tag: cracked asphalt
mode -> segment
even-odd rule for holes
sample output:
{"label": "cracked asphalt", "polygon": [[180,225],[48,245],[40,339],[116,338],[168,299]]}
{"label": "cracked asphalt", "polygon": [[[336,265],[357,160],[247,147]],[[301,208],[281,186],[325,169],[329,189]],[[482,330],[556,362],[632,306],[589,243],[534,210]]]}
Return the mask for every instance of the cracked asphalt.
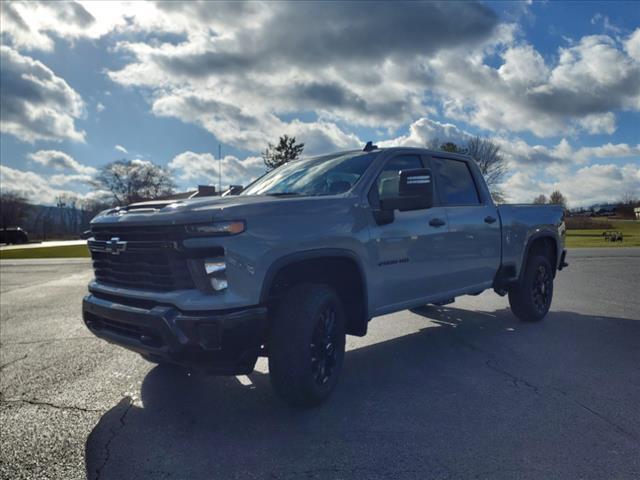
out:
{"label": "cracked asphalt", "polygon": [[0,475],[4,478],[118,479],[125,478],[263,479],[433,478],[437,479],[640,478],[640,249],[571,250],[568,269],[558,275],[552,312],[541,324],[522,324],[511,315],[506,299],[487,292],[477,297],[464,297],[445,307],[426,307],[374,319],[365,338],[349,338],[345,367],[338,389],[327,404],[309,411],[293,410],[279,402],[269,387],[266,363],[261,359],[255,373],[246,377],[208,377],[175,368],[154,367],[135,354],[93,338],[81,323],[80,303],[92,271],[84,260],[10,261],[0,262]]}

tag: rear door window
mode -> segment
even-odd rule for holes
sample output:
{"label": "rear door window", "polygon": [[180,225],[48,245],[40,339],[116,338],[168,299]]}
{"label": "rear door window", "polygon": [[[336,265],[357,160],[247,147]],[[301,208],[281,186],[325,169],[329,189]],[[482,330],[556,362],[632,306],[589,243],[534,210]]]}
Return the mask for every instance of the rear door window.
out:
{"label": "rear door window", "polygon": [[435,168],[437,177],[437,187],[441,201],[446,205],[478,205],[481,203],[473,177],[466,162],[456,160],[437,158],[432,158],[432,164]]}

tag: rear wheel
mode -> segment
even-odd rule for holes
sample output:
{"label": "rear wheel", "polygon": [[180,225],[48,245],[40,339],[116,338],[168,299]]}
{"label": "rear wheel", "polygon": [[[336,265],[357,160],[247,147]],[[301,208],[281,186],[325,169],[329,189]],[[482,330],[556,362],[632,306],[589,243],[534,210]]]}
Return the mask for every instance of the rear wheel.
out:
{"label": "rear wheel", "polygon": [[550,307],[553,295],[553,268],[548,258],[543,255],[537,254],[529,257],[523,273],[520,282],[509,290],[509,303],[514,314],[521,320],[531,322],[542,320],[546,315]]}
{"label": "rear wheel", "polygon": [[293,287],[281,302],[275,316],[269,343],[269,368],[271,382],[277,394],[286,402],[292,405],[309,406],[320,404],[328,397],[335,387],[342,368],[345,348],[345,314],[339,297],[330,286],[308,284]]}

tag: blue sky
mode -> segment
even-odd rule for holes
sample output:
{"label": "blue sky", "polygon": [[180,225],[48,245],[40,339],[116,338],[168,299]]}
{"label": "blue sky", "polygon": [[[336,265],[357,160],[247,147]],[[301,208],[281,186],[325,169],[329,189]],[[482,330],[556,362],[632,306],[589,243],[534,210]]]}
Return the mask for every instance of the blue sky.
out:
{"label": "blue sky", "polygon": [[54,203],[57,196],[70,193],[85,201],[98,195],[87,183],[101,165],[122,158],[153,162],[169,167],[180,189],[217,182],[217,144],[223,143],[223,184],[246,183],[264,171],[259,152],[284,132],[306,143],[305,154],[360,147],[367,139],[380,144],[422,146],[449,140],[462,143],[472,135],[488,136],[499,143],[511,169],[503,187],[510,201],[524,201],[559,188],[574,206],[615,200],[627,193],[640,194],[640,9],[635,2],[526,2],[372,3],[284,3],[2,2],[2,110],[0,148],[2,190],[20,191],[36,203]]}

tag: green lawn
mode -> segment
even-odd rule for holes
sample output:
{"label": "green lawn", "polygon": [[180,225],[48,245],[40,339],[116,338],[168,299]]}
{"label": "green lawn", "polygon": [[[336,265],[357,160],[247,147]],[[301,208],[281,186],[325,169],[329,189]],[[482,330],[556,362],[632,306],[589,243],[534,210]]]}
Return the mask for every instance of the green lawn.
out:
{"label": "green lawn", "polygon": [[566,241],[566,246],[569,248],[604,247],[640,247],[640,221],[610,220],[605,220],[613,225],[611,230],[623,232],[623,242],[615,242],[605,241],[602,234],[605,229],[583,229],[567,230]]}
{"label": "green lawn", "polygon": [[86,245],[68,245],[66,246],[47,247],[37,248],[26,248],[6,250],[0,251],[0,259],[26,259],[49,258],[64,258],[89,257],[89,251]]}

